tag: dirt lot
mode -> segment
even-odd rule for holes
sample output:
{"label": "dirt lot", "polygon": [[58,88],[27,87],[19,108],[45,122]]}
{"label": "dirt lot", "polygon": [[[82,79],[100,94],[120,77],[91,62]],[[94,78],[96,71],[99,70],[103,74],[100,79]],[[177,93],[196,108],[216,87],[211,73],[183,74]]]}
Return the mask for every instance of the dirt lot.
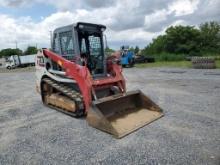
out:
{"label": "dirt lot", "polygon": [[128,90],[140,89],[163,108],[165,115],[164,117],[119,140],[112,138],[112,136],[88,126],[84,119],[76,119],[65,115],[56,111],[43,106],[41,102],[40,97],[35,91],[34,72],[26,72],[0,73],[0,164],[216,164],[220,164],[220,70],[167,69],[169,68],[142,69],[132,68],[134,69],[125,69],[125,73],[128,84]]}

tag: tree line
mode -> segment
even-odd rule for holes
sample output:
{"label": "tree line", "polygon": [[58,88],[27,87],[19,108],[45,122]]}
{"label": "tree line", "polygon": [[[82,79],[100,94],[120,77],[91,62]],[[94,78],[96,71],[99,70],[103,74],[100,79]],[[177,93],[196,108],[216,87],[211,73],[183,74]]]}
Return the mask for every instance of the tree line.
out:
{"label": "tree line", "polygon": [[0,51],[0,57],[7,57],[13,55],[23,55],[36,54],[38,50],[37,49],[35,46],[28,46],[26,50],[24,51],[22,51],[22,50],[18,48],[14,49],[11,48],[3,49]]}
{"label": "tree line", "polygon": [[198,27],[192,26],[181,26],[183,25],[173,26],[167,28],[164,35],[160,35],[156,38],[147,46],[142,50],[142,54],[147,55],[152,55],[157,56],[169,54],[178,56],[180,57],[185,55],[186,56],[193,56],[216,55],[220,55],[220,24],[217,22],[207,22],[202,24]]}

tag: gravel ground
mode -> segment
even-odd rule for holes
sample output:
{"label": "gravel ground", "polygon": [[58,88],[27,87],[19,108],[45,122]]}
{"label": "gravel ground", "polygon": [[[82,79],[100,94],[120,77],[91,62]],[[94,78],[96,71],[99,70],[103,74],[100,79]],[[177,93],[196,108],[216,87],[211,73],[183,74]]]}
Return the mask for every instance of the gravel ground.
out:
{"label": "gravel ground", "polygon": [[35,67],[34,66],[30,66],[28,67],[18,68],[12,69],[8,69],[4,67],[0,67],[0,73],[6,73],[21,72],[31,72],[35,71]]}
{"label": "gravel ground", "polygon": [[42,105],[40,97],[35,91],[35,87],[34,72],[0,73],[0,106],[0,164],[127,164],[215,164],[220,164],[220,70],[171,69],[167,68],[139,69],[134,68],[132,69],[125,69],[128,90],[141,89],[145,94],[149,96],[164,110],[165,116],[158,120],[119,140],[115,139],[110,135],[88,126],[85,119],[76,119],[63,114]]}

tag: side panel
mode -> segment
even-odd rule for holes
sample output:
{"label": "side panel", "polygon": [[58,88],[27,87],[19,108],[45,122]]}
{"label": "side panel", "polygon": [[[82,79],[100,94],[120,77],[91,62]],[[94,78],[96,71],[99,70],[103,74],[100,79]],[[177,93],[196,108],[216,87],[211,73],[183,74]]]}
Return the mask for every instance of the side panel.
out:
{"label": "side panel", "polygon": [[35,58],[35,67],[36,71],[35,75],[36,79],[36,91],[39,93],[41,93],[41,87],[40,89],[41,81],[42,77],[46,74],[47,71],[45,65],[45,60],[46,60],[43,54],[42,53],[41,49],[40,52],[39,50]]}
{"label": "side panel", "polygon": [[121,58],[121,63],[122,65],[126,65],[129,64],[128,61],[128,56],[125,56]]}
{"label": "side panel", "polygon": [[86,111],[88,110],[90,105],[92,101],[91,93],[92,87],[92,78],[87,67],[85,66],[81,66],[75,63],[71,62],[56,54],[46,49],[43,49],[43,55],[49,58],[56,63],[65,70],[66,74],[66,76],[76,81],[82,94],[86,109]]}

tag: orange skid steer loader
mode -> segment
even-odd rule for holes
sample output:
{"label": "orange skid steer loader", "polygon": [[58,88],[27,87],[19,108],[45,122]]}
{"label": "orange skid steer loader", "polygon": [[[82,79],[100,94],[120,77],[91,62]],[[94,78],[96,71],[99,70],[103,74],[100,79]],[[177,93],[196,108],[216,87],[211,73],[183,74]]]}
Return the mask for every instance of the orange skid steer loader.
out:
{"label": "orange skid steer loader", "polygon": [[86,116],[86,120],[91,126],[114,135],[116,138],[120,138],[157,119],[163,116],[161,108],[154,103],[151,99],[146,96],[140,91],[136,91],[126,92],[125,80],[122,74],[122,70],[119,59],[115,56],[105,57],[104,49],[103,34],[106,27],[102,25],[78,22],[79,23],[58,28],[54,30],[51,45],[52,43],[52,50],[43,49],[38,52],[36,60],[36,68],[37,90],[41,95],[43,103],[48,106],[69,115],[76,117]]}

